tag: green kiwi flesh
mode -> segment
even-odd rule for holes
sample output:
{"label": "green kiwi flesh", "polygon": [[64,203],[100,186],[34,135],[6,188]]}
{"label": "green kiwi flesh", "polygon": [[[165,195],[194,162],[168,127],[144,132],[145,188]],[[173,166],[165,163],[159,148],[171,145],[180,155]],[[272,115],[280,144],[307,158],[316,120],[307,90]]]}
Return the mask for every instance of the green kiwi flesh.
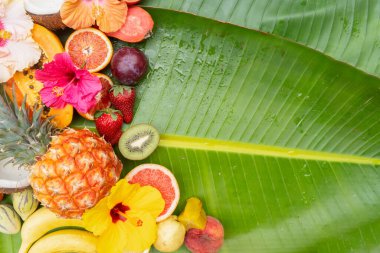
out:
{"label": "green kiwi flesh", "polygon": [[159,139],[160,139],[158,130],[152,126],[148,124],[139,124],[133,126],[125,131],[122,135],[118,143],[119,150],[124,157],[130,160],[141,160],[147,158],[157,147],[159,143]]}

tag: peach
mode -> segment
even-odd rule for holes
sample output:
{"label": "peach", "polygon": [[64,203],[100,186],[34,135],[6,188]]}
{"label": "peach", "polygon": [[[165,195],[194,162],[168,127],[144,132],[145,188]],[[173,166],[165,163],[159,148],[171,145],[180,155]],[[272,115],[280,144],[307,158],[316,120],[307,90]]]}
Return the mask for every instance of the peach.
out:
{"label": "peach", "polygon": [[220,221],[213,217],[207,215],[207,221],[205,229],[202,230],[198,229],[191,229],[187,231],[185,239],[185,244],[188,249],[193,253],[216,253],[222,247],[224,240],[224,231],[223,226]]}

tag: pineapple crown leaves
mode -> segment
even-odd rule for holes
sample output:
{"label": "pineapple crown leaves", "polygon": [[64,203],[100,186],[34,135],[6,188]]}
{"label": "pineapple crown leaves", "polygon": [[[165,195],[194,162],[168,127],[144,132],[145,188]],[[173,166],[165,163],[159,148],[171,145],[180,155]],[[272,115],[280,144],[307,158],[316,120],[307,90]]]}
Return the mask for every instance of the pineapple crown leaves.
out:
{"label": "pineapple crown leaves", "polygon": [[[23,99],[21,106],[19,107],[17,103],[17,99],[10,100],[6,94],[3,86],[0,92],[0,160],[11,158],[10,160],[14,165],[23,166],[29,166],[33,164],[38,156],[40,156],[44,154],[51,140],[51,136],[57,131],[50,122],[51,118],[43,120],[41,117],[43,108],[38,109],[36,105],[32,111],[26,107],[26,95]],[[16,98],[15,86],[12,90],[12,97]]]}

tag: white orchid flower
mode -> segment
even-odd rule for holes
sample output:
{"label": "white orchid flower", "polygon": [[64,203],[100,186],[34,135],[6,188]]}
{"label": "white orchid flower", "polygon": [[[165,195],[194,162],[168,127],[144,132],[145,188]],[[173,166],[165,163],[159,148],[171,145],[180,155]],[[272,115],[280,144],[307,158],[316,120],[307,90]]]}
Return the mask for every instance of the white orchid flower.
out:
{"label": "white orchid flower", "polygon": [[5,82],[11,78],[16,71],[21,71],[36,64],[39,60],[41,56],[41,50],[36,42],[32,39],[31,32],[33,25],[33,21],[26,13],[23,2],[16,0],[10,1],[0,0],[0,82]]}

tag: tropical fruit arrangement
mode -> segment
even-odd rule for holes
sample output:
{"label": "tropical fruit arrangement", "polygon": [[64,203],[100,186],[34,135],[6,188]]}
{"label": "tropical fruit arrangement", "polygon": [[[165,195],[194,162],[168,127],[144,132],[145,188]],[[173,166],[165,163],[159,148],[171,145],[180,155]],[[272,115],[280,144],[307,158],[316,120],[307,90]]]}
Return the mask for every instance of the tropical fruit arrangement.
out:
{"label": "tropical fruit arrangement", "polygon": [[[160,134],[156,127],[147,123],[130,125],[133,119],[137,85],[149,72],[149,58],[132,44],[148,39],[152,32],[154,23],[149,13],[137,5],[138,0],[75,1],[67,0],[42,1],[38,0],[9,0],[0,2],[0,80],[2,84],[0,100],[0,159],[11,177],[0,181],[0,232],[7,234],[21,233],[22,244],[18,252],[148,252],[152,248],[162,252],[175,252],[184,245],[193,253],[217,252],[223,246],[224,234],[223,226],[218,219],[207,215],[200,199],[195,196],[188,199],[182,211],[177,208],[180,198],[180,187],[175,176],[170,169],[158,164],[146,163],[129,169],[122,178],[123,160],[137,161],[145,159],[155,151],[160,141]],[[70,127],[73,117],[81,117],[94,122],[95,129]],[[121,40],[129,44],[114,51],[113,44]],[[54,31],[67,34],[64,44]],[[100,73],[109,68],[112,75]]]}

